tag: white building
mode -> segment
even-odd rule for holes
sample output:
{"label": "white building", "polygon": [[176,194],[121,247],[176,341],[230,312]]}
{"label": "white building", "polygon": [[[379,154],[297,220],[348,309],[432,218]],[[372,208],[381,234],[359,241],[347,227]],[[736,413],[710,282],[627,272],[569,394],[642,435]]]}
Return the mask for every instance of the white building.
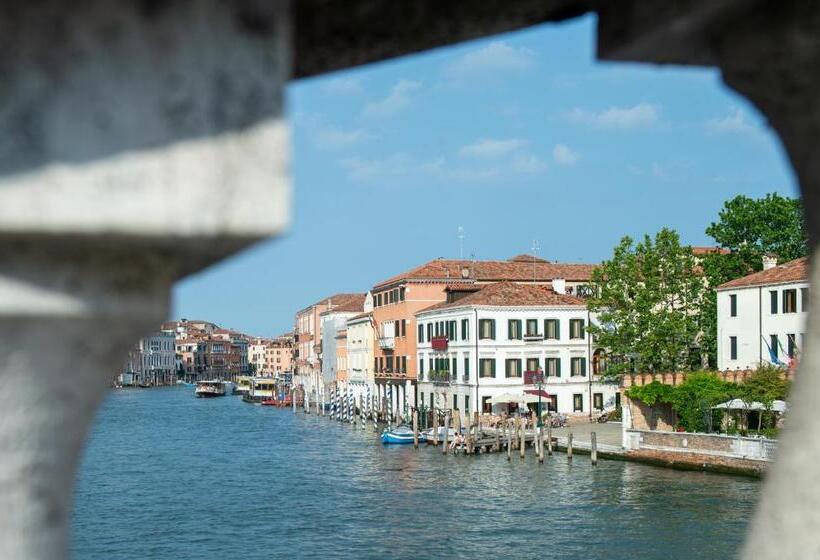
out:
{"label": "white building", "polygon": [[764,270],[736,279],[717,287],[717,352],[718,370],[753,369],[762,363],[778,363],[786,365],[798,357],[803,344],[809,299],[808,266],[807,258],[800,258],[778,266],[774,257],[764,257]]}
{"label": "white building", "polygon": [[364,303],[364,312],[348,319],[346,327],[347,333],[348,381],[353,384],[371,385],[371,391],[375,391],[374,380],[374,351],[375,339],[372,314],[373,306],[372,294],[368,293]]}
{"label": "white building", "polygon": [[126,386],[133,385],[153,386],[174,384],[176,380],[176,347],[175,333],[160,331],[141,339],[129,353],[118,379],[119,384]]}
{"label": "white building", "polygon": [[551,286],[501,282],[485,286],[449,287],[447,301],[416,312],[419,367],[418,398],[421,405],[466,411],[499,412],[506,410],[508,405],[490,405],[489,399],[504,392],[519,395],[538,389],[533,385],[525,385],[525,372],[541,370],[545,373],[545,383],[542,388],[548,395],[542,409],[580,415],[616,406],[617,386],[600,382],[590,369],[597,366],[603,353],[594,349],[586,328],[590,318],[583,299],[554,291]]}

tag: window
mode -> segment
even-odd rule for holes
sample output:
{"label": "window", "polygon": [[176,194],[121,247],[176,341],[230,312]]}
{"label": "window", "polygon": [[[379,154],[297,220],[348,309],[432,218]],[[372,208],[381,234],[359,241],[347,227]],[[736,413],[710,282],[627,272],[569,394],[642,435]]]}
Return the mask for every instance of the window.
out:
{"label": "window", "polygon": [[462,319],[461,322],[461,340],[468,340],[469,336],[468,337],[469,327],[469,323],[468,319]]}
{"label": "window", "polygon": [[386,369],[391,372],[393,371],[394,365],[393,360],[394,360],[393,356],[387,356],[386,359]]}
{"label": "window", "polygon": [[593,407],[597,410],[603,410],[604,406],[603,405],[603,393],[594,393],[593,396]]}
{"label": "window", "polygon": [[424,371],[424,360],[422,357],[419,361],[419,376],[422,377],[423,377]]}
{"label": "window", "polygon": [[548,376],[561,377],[561,363],[560,358],[545,358],[545,374]]}
{"label": "window", "polygon": [[451,360],[452,364],[451,369],[451,374],[454,379],[457,377],[457,359],[458,358],[454,357]]}
{"label": "window", "polygon": [[382,306],[382,294],[378,294],[376,300],[376,306]]}
{"label": "window", "polygon": [[433,324],[429,322],[426,326],[427,334],[427,341],[431,341],[433,337]]}
{"label": "window", "polygon": [[434,407],[434,394],[432,391],[429,396],[429,405],[432,410]]}
{"label": "window", "polygon": [[547,410],[551,412],[557,412],[558,408],[558,404],[557,395],[551,395],[547,401]]}
{"label": "window", "polygon": [[495,378],[495,359],[479,359],[479,376],[482,378]]}
{"label": "window", "polygon": [[453,409],[457,409],[457,396],[455,393],[453,396]]}
{"label": "window", "polygon": [[778,310],[778,295],[777,291],[770,291],[770,314],[777,314]]}
{"label": "window", "polygon": [[808,312],[809,296],[809,292],[808,288],[801,288],[801,312]]}
{"label": "window", "polygon": [[793,313],[797,312],[797,293],[796,289],[787,289],[783,291],[783,300],[782,304],[783,308],[783,313]]}
{"label": "window", "polygon": [[773,362],[777,361],[778,357],[778,336],[775,334],[770,335],[770,354]]}
{"label": "window", "polygon": [[428,365],[429,363],[429,371],[431,372],[435,370],[435,363],[433,358],[429,358]]}
{"label": "window", "polygon": [[424,340],[424,327],[421,323],[418,326],[418,342],[423,344]]}
{"label": "window", "polygon": [[399,300],[401,301],[405,301],[406,289],[405,287],[401,287],[400,289],[399,287]]}
{"label": "window", "polygon": [[577,393],[573,395],[573,412],[583,412],[583,394]]}
{"label": "window", "polygon": [[379,358],[374,358],[374,371],[379,371]]}
{"label": "window", "polygon": [[787,353],[790,358],[794,358],[796,353],[796,338],[795,334],[787,334]]}
{"label": "window", "polygon": [[508,321],[508,340],[519,340],[522,338],[521,329],[521,320],[512,319]]}
{"label": "window", "polygon": [[582,319],[570,319],[570,339],[583,339],[585,335],[584,331],[585,331],[584,325],[585,321]]}
{"label": "window", "polygon": [[400,336],[405,337],[406,335],[406,320],[404,319],[401,320],[400,328],[400,332],[401,332]]}
{"label": "window", "polygon": [[470,411],[470,399],[469,395],[465,395],[464,400],[464,406],[465,410],[469,415]]}
{"label": "window", "polygon": [[419,401],[422,406],[423,406],[424,402],[424,392],[420,392],[419,395],[420,396]]}
{"label": "window", "polygon": [[479,339],[495,339],[495,320],[491,319],[479,319]]}
{"label": "window", "polygon": [[538,319],[527,319],[526,324],[526,336],[538,336]]}
{"label": "window", "polygon": [[465,379],[468,379],[470,374],[470,360],[467,356],[464,359],[464,375]]}
{"label": "window", "polygon": [[448,340],[453,341],[457,340],[457,322],[454,320],[452,320],[447,322],[447,332]]}
{"label": "window", "polygon": [[572,357],[571,360],[571,376],[586,376],[586,357]]}
{"label": "window", "polygon": [[735,336],[731,336],[730,339],[730,359],[733,360],[737,360],[737,337]]}
{"label": "window", "polygon": [[737,294],[733,294],[729,296],[730,298],[730,316],[732,317],[736,317],[737,315]]}
{"label": "window", "polygon": [[560,339],[560,323],[558,319],[548,319],[544,321],[544,333],[546,339]]}
{"label": "window", "polygon": [[521,368],[521,359],[507,359],[505,363],[505,374],[507,378],[517,378],[522,376]]}
{"label": "window", "polygon": [[537,371],[540,367],[540,362],[539,358],[527,358],[526,365],[527,363],[526,371]]}
{"label": "window", "polygon": [[407,373],[407,356],[402,356],[401,359],[401,372],[403,373]]}

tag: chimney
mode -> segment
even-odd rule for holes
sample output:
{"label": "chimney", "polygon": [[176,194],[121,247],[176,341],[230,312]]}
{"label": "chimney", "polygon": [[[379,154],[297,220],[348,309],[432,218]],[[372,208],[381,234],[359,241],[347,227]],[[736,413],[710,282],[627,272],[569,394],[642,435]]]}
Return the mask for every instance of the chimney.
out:
{"label": "chimney", "polygon": [[464,279],[468,279],[470,276],[470,271],[469,267],[464,266],[466,267],[462,267],[461,272],[461,277]]}
{"label": "chimney", "polygon": [[778,260],[776,255],[772,253],[766,253],[762,258],[763,270],[768,270],[777,266],[777,260]]}
{"label": "chimney", "polygon": [[554,278],[552,282],[553,291],[558,294],[566,294],[566,286],[565,279],[559,278]]}

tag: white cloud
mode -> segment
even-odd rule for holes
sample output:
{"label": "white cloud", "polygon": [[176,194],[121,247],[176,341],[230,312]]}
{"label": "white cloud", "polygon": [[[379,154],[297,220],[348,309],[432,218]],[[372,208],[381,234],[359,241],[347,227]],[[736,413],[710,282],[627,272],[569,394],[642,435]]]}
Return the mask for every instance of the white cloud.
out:
{"label": "white cloud", "polygon": [[636,166],[630,166],[629,170],[632,175],[639,177],[645,177],[660,182],[664,182],[685,180],[688,171],[692,166],[691,162],[685,161],[672,161],[662,162],[654,161],[648,167]]}
{"label": "white cloud", "polygon": [[318,128],[312,132],[314,142],[318,147],[331,149],[347,147],[358,143],[366,137],[365,133],[362,129],[348,130],[344,130],[330,126]]}
{"label": "white cloud", "polygon": [[511,166],[513,172],[524,174],[534,174],[542,172],[547,168],[547,164],[542,160],[536,156],[529,154],[518,154],[513,160]]}
{"label": "white cloud", "polygon": [[393,86],[389,94],[384,98],[378,101],[371,102],[365,105],[363,112],[364,116],[377,117],[383,117],[390,116],[402,110],[408,106],[412,100],[414,94],[422,88],[422,83],[418,81],[408,80],[402,79]]}
{"label": "white cloud", "polygon": [[592,112],[580,108],[576,108],[569,112],[567,116],[570,121],[601,128],[622,129],[649,127],[657,123],[659,119],[660,108],[653,104],[641,103],[631,107],[614,107],[598,112]]}
{"label": "white cloud", "polygon": [[486,46],[467,53],[445,67],[444,72],[447,77],[454,81],[483,80],[495,78],[501,73],[519,73],[531,69],[535,63],[534,50],[522,47],[513,47],[503,41],[495,41]]}
{"label": "white cloud", "polygon": [[358,95],[363,94],[364,90],[360,80],[357,78],[352,78],[336,78],[329,81],[324,84],[323,89],[326,93],[337,95]]}
{"label": "white cloud", "polygon": [[367,159],[355,157],[345,159],[340,162],[343,168],[347,170],[349,178],[355,182],[366,183],[380,183],[391,179],[395,179],[407,174],[410,168],[409,159],[406,155],[398,153],[382,159]]}
{"label": "white cloud", "polygon": [[710,119],[706,121],[705,126],[708,132],[715,134],[737,134],[753,136],[758,134],[762,131],[748,119],[744,112],[737,108],[733,108],[728,115],[723,117]]}
{"label": "white cloud", "polygon": [[567,146],[563,144],[557,144],[554,148],[552,154],[555,162],[561,165],[573,166],[580,160],[580,154],[572,150]]}
{"label": "white cloud", "polygon": [[469,145],[463,146],[459,152],[462,156],[484,159],[495,158],[506,155],[519,149],[528,144],[525,140],[517,138],[505,139],[498,139],[486,138]]}

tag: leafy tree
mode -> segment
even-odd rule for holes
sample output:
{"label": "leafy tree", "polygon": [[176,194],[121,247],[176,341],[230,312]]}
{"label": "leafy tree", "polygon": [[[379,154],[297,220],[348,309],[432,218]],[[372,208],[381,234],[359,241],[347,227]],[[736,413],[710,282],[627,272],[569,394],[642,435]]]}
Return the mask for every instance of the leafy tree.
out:
{"label": "leafy tree", "polygon": [[678,415],[679,424],[687,431],[692,432],[711,431],[714,415],[712,407],[733,398],[737,391],[737,386],[722,380],[718,375],[708,372],[698,372],[687,375],[686,381],[674,389],[671,400],[673,408]]}
{"label": "leafy tree", "polygon": [[769,193],[764,198],[754,199],[740,195],[724,203],[717,222],[713,222],[706,230],[707,235],[713,238],[719,246],[731,250],[731,254],[720,260],[725,261],[716,269],[728,276],[725,281],[762,269],[762,256],[767,253],[775,253],[783,263],[807,255],[808,249],[804,218],[800,200],[781,196],[776,193]]}
{"label": "leafy tree", "polygon": [[775,400],[784,400],[788,392],[789,384],[783,377],[784,368],[769,364],[763,364],[742,384],[738,386],[740,398],[749,405],[754,402],[762,403],[764,409],[758,416],[758,422],[757,431],[761,430],[764,416],[763,412],[770,413]]}
{"label": "leafy tree", "polygon": [[630,237],[624,237],[615,249],[612,257],[593,272],[594,296],[587,300],[588,308],[598,315],[598,324],[589,325],[590,332],[596,336],[599,344],[607,349],[616,358],[611,360],[606,375],[611,376],[621,374],[632,366],[629,362],[634,360],[643,371],[674,371],[699,367],[700,358],[699,351],[694,351],[698,334],[702,330],[700,308],[706,289],[697,262],[690,247],[681,246],[678,234],[670,229],[663,229],[652,239],[647,235],[637,246]]}
{"label": "leafy tree", "polygon": [[[709,287],[714,288],[728,281],[762,270],[762,256],[767,253],[775,253],[782,263],[808,254],[807,238],[802,208],[800,200],[781,196],[775,193],[769,193],[764,198],[754,199],[741,195],[725,202],[718,221],[711,224],[705,231],[720,247],[729,250],[728,254],[712,253],[703,256],[701,266]],[[717,314],[716,293],[710,288],[701,308],[701,322],[703,329],[701,347],[708,360],[708,366],[716,367],[717,343]]]}
{"label": "leafy tree", "polygon": [[657,381],[652,382],[641,386],[633,385],[625,391],[626,396],[632,399],[639,400],[649,406],[665,403],[671,404],[674,392],[674,386],[664,384]]}

